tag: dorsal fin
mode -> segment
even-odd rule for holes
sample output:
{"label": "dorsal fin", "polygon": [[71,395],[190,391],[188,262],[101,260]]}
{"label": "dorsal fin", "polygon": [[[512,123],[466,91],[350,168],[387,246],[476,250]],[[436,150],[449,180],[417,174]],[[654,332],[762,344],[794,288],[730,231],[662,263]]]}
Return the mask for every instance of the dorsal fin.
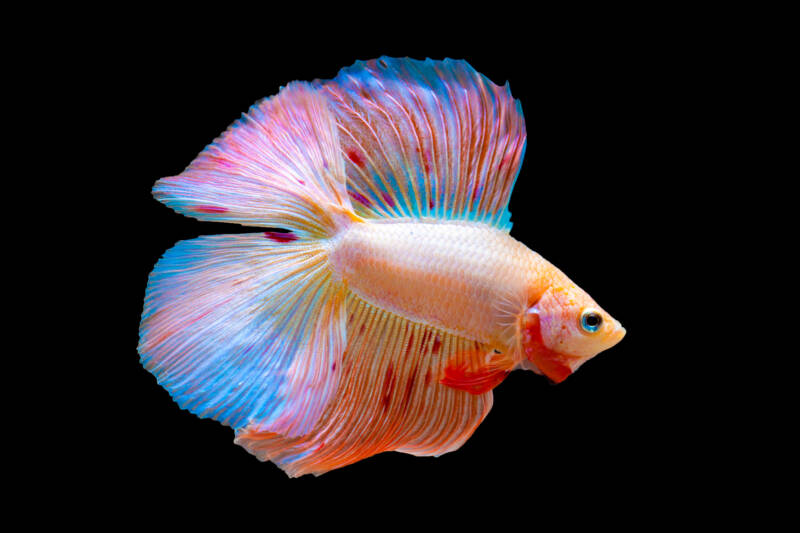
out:
{"label": "dorsal fin", "polygon": [[512,98],[508,84],[500,88],[462,60],[424,61],[383,57],[342,69],[334,80],[314,82],[328,98],[337,120],[341,150],[345,160],[348,193],[357,212],[366,218],[441,218],[480,221],[509,231],[511,226],[507,204],[522,161],[526,137],[525,126],[520,103]]}

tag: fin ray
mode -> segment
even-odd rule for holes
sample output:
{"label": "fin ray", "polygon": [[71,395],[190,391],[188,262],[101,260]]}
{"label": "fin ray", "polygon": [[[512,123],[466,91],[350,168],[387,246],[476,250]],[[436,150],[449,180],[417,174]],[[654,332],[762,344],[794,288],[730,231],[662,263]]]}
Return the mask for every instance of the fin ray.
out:
{"label": "fin ray", "polygon": [[346,194],[344,164],[340,153],[337,126],[326,99],[307,82],[293,82],[282,89],[278,95],[260,101],[199,154],[195,160],[179,175],[160,179],[152,190],[157,199],[180,213],[203,220],[237,223],[250,226],[280,227],[315,236],[326,236],[332,223],[326,206],[333,204],[349,210],[350,202]]}
{"label": "fin ray", "polygon": [[522,161],[526,136],[521,106],[511,95],[508,86],[498,87],[464,61],[424,61],[383,57],[344,68],[334,80],[315,83],[329,99],[338,124],[341,148],[347,174],[347,185],[355,210],[363,217],[421,218],[426,217],[462,219],[485,222],[507,230],[511,228],[507,204]]}
{"label": "fin ray", "polygon": [[323,245],[316,242],[275,243],[261,234],[207,236],[181,242],[165,253],[150,276],[140,330],[139,351],[142,363],[170,393],[180,406],[201,417],[211,418],[236,428],[256,419],[288,435],[302,434],[313,426],[335,388],[335,377],[328,370],[340,358],[345,346],[345,289],[331,278]]}
{"label": "fin ray", "polygon": [[417,455],[440,455],[456,449],[464,443],[488,413],[492,403],[491,389],[476,394],[441,384],[447,364],[455,362],[471,369],[480,364],[480,358],[469,354],[492,352],[480,344],[404,318],[370,305],[352,294],[348,298],[347,344],[341,364],[337,364],[335,372],[340,372],[338,389],[314,429],[304,436],[292,438],[280,434],[256,422],[237,432],[236,442],[261,459],[274,461],[292,477],[312,473],[319,474],[385,451],[400,451]]}

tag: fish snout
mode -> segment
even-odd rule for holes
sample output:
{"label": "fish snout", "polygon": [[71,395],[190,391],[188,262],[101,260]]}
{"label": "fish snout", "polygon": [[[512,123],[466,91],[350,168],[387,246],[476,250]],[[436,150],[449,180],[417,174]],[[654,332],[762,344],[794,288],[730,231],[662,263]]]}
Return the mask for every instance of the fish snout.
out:
{"label": "fish snout", "polygon": [[614,319],[614,327],[611,333],[610,337],[611,343],[609,347],[613,346],[620,342],[624,338],[626,334],[626,329],[622,326],[620,322]]}

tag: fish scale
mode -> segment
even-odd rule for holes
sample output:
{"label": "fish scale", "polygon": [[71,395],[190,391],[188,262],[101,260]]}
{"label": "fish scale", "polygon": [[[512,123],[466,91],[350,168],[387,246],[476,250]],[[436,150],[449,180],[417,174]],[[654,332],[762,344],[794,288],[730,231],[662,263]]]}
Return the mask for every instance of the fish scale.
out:
{"label": "fish scale", "polygon": [[401,221],[379,222],[369,221],[350,225],[332,243],[329,257],[333,269],[347,284],[349,289],[369,303],[402,316],[464,337],[504,349],[512,348],[507,327],[524,308],[531,286],[542,279],[541,272],[547,268],[540,256],[502,231],[482,223]]}

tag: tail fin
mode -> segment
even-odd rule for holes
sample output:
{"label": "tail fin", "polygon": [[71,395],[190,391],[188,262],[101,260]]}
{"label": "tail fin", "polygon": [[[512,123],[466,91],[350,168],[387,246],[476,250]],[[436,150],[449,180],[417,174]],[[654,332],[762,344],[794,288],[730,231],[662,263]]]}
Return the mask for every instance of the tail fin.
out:
{"label": "tail fin", "polygon": [[211,144],[178,176],[162,178],[154,186],[153,193],[157,199],[180,213],[203,220],[237,223],[250,226],[285,227],[308,237],[327,237],[336,225],[336,214],[353,212],[345,187],[345,173],[335,119],[330,110],[327,100],[308,83],[294,82],[285,87],[277,96],[261,100]]}
{"label": "tail fin", "polygon": [[157,181],[153,195],[176,211],[201,219],[289,229],[293,232],[209,236],[179,243],[165,254],[149,277],[140,331],[139,351],[143,365],[153,373],[181,407],[239,429],[252,422],[286,436],[300,436],[313,427],[337,385],[332,369],[340,361],[345,343],[345,289],[330,272],[324,239],[331,236],[354,215],[345,191],[345,177],[335,123],[325,100],[308,83],[292,83],[275,96],[256,105],[196,158],[182,174]]}
{"label": "tail fin", "polygon": [[276,432],[287,435],[302,435],[313,426],[336,387],[331,369],[340,360],[345,342],[345,289],[331,278],[323,244],[313,242],[277,243],[261,234],[207,236],[179,243],[158,262],[149,280],[140,330],[139,352],[143,364],[181,407],[201,417],[209,417],[237,429],[256,421]]}

